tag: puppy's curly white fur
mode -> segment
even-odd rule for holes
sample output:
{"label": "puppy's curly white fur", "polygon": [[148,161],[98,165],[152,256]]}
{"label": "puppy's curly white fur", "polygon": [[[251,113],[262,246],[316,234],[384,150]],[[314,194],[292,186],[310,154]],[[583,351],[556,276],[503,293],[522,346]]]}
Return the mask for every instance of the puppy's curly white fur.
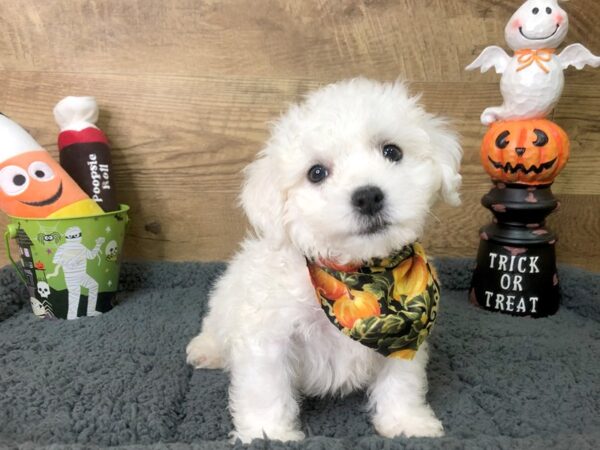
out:
{"label": "puppy's curly white fur", "polygon": [[223,368],[231,372],[230,407],[235,427],[234,437],[246,442],[266,436],[283,441],[303,439],[298,420],[300,395],[311,396],[367,388],[374,427],[383,436],[441,436],[444,428],[426,402],[427,380],[426,376],[427,346],[423,344],[412,361],[388,359],[342,334],[329,321],[317,302],[306,266],[306,258],[335,260],[341,264],[385,256],[420,238],[431,207],[439,197],[454,205],[459,202],[461,148],[456,137],[443,120],[425,112],[401,82],[382,83],[360,78],[329,85],[309,95],[301,105],[294,105],[275,125],[270,139],[255,161],[247,167],[241,202],[256,233],[243,242],[242,247],[214,288],[210,298],[210,311],[202,323],[202,331],[187,347],[187,362],[199,368]]}

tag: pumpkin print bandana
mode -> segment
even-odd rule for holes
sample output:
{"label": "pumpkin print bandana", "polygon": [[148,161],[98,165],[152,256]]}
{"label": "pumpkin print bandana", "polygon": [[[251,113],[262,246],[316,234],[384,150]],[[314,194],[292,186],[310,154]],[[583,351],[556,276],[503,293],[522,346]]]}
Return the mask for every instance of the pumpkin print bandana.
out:
{"label": "pumpkin print bandana", "polygon": [[319,302],[330,321],[346,335],[388,357],[404,359],[413,359],[418,348],[429,334],[437,315],[440,292],[434,269],[428,262],[422,247],[419,242],[405,247],[388,258],[370,260],[364,265],[351,265],[341,266],[325,261],[308,261],[308,268]]}

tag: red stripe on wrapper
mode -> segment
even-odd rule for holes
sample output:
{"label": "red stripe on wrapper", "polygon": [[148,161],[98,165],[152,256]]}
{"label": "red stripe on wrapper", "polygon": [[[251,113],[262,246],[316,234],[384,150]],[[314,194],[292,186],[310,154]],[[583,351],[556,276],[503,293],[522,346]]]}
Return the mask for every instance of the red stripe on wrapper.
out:
{"label": "red stripe on wrapper", "polygon": [[107,138],[103,132],[97,128],[93,127],[89,127],[79,131],[69,130],[62,131],[59,135],[58,140],[58,148],[60,150],[73,144],[80,143],[89,143],[100,142],[108,145],[108,141]]}

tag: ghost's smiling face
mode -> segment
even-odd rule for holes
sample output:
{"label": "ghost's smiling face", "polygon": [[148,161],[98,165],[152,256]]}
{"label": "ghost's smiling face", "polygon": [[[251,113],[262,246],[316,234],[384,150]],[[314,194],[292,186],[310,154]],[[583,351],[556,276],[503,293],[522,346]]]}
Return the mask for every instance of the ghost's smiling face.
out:
{"label": "ghost's smiling face", "polygon": [[526,49],[555,48],[559,46],[566,36],[568,29],[568,15],[559,5],[557,0],[527,0],[514,14],[509,21],[505,29],[505,36],[507,44],[514,50]]}

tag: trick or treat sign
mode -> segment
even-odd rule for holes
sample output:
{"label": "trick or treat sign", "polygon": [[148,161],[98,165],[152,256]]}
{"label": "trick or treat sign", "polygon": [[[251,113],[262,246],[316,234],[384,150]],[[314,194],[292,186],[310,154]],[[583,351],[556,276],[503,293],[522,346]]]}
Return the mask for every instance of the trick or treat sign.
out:
{"label": "trick or treat sign", "polygon": [[471,302],[485,309],[514,315],[538,317],[544,317],[555,313],[559,304],[559,293],[558,276],[556,272],[554,242],[521,248],[501,244],[482,239],[478,255],[473,285],[471,291]]}

